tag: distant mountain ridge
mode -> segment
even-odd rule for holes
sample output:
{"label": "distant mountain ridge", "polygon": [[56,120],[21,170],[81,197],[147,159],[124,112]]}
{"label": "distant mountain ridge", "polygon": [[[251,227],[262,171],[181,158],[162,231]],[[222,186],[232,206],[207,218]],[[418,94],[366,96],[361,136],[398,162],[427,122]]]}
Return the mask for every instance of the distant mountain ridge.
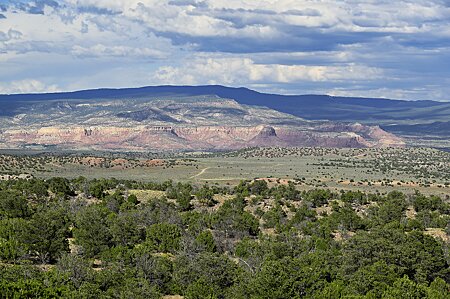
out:
{"label": "distant mountain ridge", "polygon": [[[45,103],[59,103],[51,109],[70,107],[71,103],[86,101],[90,103],[112,100],[122,100],[121,110],[112,116],[115,118],[139,122],[152,121],[175,124],[179,121],[168,113],[161,113],[149,104],[145,108],[127,109],[127,104],[134,105],[136,101],[153,101],[157,99],[174,101],[181,100],[187,108],[186,100],[190,99],[194,102],[204,98],[231,99],[243,106],[238,109],[232,107],[220,111],[223,115],[232,116],[238,120],[243,119],[245,112],[242,107],[263,107],[309,121],[325,121],[354,124],[359,123],[370,126],[379,126],[387,131],[407,138],[412,145],[420,145],[433,146],[432,140],[439,140],[437,147],[447,147],[450,142],[446,124],[450,119],[450,103],[433,101],[413,101],[350,97],[339,97],[324,95],[282,95],[262,93],[245,88],[234,88],[217,85],[195,86],[175,86],[167,85],[135,88],[109,89],[98,89],[70,92],[35,94],[0,95],[0,117],[18,119],[32,110],[44,109]],[[192,114],[199,116],[204,111],[204,106],[191,105]],[[77,117],[83,117],[83,112],[77,111]],[[251,125],[268,125],[264,122]],[[215,107],[207,110],[213,114]],[[46,119],[44,115],[37,123]],[[275,139],[271,138],[260,138],[260,140]],[[104,117],[101,121],[110,121]],[[242,125],[247,125],[245,120]],[[197,122],[201,118],[195,118]]]}
{"label": "distant mountain ridge", "polygon": [[339,97],[324,95],[283,95],[262,93],[245,88],[234,88],[217,85],[197,86],[176,86],[167,85],[163,86],[152,86],[136,88],[108,89],[97,89],[69,92],[33,94],[0,95],[0,102],[9,103],[1,108],[0,113],[11,113],[15,107],[14,103],[53,100],[90,99],[117,99],[151,97],[178,96],[183,97],[190,96],[215,95],[222,98],[233,99],[241,104],[263,106],[300,117],[313,120],[324,120],[358,122],[370,124],[406,124],[413,120],[419,122],[447,121],[450,114],[450,103],[431,101],[410,101],[373,98]]}

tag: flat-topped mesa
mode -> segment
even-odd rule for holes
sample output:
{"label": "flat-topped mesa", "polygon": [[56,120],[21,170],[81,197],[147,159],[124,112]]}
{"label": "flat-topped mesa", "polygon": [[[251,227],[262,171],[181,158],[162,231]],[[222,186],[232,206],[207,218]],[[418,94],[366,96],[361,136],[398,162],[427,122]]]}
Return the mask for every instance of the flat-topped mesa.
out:
{"label": "flat-topped mesa", "polygon": [[73,100],[68,107],[67,101],[54,101],[33,103],[21,110],[22,114],[11,117],[0,117],[1,130],[0,137],[0,148],[11,148],[35,146],[48,146],[68,149],[131,150],[143,151],[150,150],[232,150],[251,146],[258,147],[277,146],[290,147],[294,146],[353,147],[370,147],[403,146],[402,140],[378,127],[361,124],[350,124],[322,121],[306,121],[295,116],[264,107],[242,105],[235,101],[214,97],[202,96],[176,99],[103,100]]}
{"label": "flat-topped mesa", "polygon": [[37,129],[5,130],[0,139],[4,140],[4,144],[12,147],[32,145],[47,145],[60,146],[65,148],[90,147],[95,149],[134,150],[158,149],[191,150],[226,149],[237,149],[252,146],[258,147],[273,146],[313,146],[336,147],[400,147],[404,146],[403,140],[376,127],[364,126],[360,127],[344,126],[330,127],[326,130],[321,126],[319,130],[291,127],[261,125],[249,126],[174,126],[156,125],[158,126],[137,126],[133,127],[105,126],[88,128],[84,127],[45,127]]}

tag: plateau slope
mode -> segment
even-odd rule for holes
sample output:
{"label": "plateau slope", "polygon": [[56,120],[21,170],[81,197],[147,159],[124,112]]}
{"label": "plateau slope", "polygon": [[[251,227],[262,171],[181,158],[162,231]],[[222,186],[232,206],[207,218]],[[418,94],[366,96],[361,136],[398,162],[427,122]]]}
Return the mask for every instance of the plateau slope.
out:
{"label": "plateau slope", "polygon": [[5,148],[29,148],[37,147],[63,149],[84,149],[130,151],[161,150],[165,151],[178,150],[182,151],[201,150],[226,150],[250,147],[283,146],[288,147],[297,146],[352,147],[370,147],[405,146],[402,139],[375,126],[364,125],[357,123],[346,123],[306,120],[297,116],[260,106],[242,104],[234,100],[221,98],[215,95],[179,96],[161,95],[161,96],[110,98],[27,100],[26,96],[20,101],[14,102],[14,108],[0,114],[0,147]]}

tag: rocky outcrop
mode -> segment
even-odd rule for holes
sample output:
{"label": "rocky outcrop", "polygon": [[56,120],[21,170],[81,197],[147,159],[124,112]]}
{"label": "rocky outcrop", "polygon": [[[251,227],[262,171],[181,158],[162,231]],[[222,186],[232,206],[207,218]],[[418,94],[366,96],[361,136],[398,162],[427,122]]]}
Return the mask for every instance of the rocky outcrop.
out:
{"label": "rocky outcrop", "polygon": [[277,136],[276,131],[273,127],[269,126],[264,126],[258,134],[259,137],[264,138],[276,137]]}
{"label": "rocky outcrop", "polygon": [[357,126],[356,128],[350,126],[325,129],[321,127],[317,130],[286,127],[277,127],[260,125],[244,127],[222,126],[178,127],[154,127],[138,126],[133,128],[115,127],[97,127],[88,129],[81,127],[64,128],[60,127],[48,127],[31,130],[6,130],[2,136],[6,143],[14,147],[22,147],[28,145],[50,145],[65,148],[85,148],[119,150],[219,150],[261,146],[313,146],[336,147],[372,147],[403,146],[401,139],[383,131],[378,127]]}
{"label": "rocky outcrop", "polygon": [[263,107],[242,105],[232,100],[215,97],[190,97],[171,99],[84,100],[39,102],[21,110],[17,115],[0,117],[0,148],[36,146],[50,146],[69,149],[129,150],[143,151],[150,150],[223,150],[250,147],[280,146],[372,147],[403,146],[403,141],[394,135],[388,133],[376,126],[367,126],[359,124],[345,124],[341,123],[308,121],[295,116]]}
{"label": "rocky outcrop", "polygon": [[373,139],[377,140],[377,144],[371,146],[384,147],[404,147],[406,144],[403,138],[397,136],[382,129],[378,126],[370,126],[369,129],[368,136]]}

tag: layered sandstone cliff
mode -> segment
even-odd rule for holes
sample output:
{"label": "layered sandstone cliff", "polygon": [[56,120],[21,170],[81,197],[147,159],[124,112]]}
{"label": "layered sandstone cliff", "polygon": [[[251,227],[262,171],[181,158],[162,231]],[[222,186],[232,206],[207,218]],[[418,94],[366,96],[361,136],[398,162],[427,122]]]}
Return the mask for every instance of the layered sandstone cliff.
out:
{"label": "layered sandstone cliff", "polygon": [[378,127],[353,124],[308,121],[294,116],[262,107],[240,105],[236,101],[213,98],[109,100],[59,101],[39,103],[25,109],[19,109],[16,115],[0,118],[0,148],[28,147],[34,145],[49,146],[67,149],[134,150],[140,151],[151,150],[220,150],[270,146],[374,147],[404,146],[403,140],[384,131]]}
{"label": "layered sandstone cliff", "polygon": [[129,127],[97,127],[93,128],[75,127],[66,128],[62,127],[49,127],[27,130],[23,129],[17,130],[7,130],[2,133],[2,139],[5,145],[12,147],[22,147],[28,145],[47,145],[58,146],[62,148],[85,148],[119,150],[215,150],[236,149],[248,147],[269,146],[314,146],[337,147],[373,147],[404,146],[403,142],[398,138],[377,128],[371,127],[364,127],[356,132],[356,130],[339,131],[307,130],[289,127],[276,127],[260,125],[245,127],[219,126],[185,127],[171,127],[163,130],[145,126]]}

